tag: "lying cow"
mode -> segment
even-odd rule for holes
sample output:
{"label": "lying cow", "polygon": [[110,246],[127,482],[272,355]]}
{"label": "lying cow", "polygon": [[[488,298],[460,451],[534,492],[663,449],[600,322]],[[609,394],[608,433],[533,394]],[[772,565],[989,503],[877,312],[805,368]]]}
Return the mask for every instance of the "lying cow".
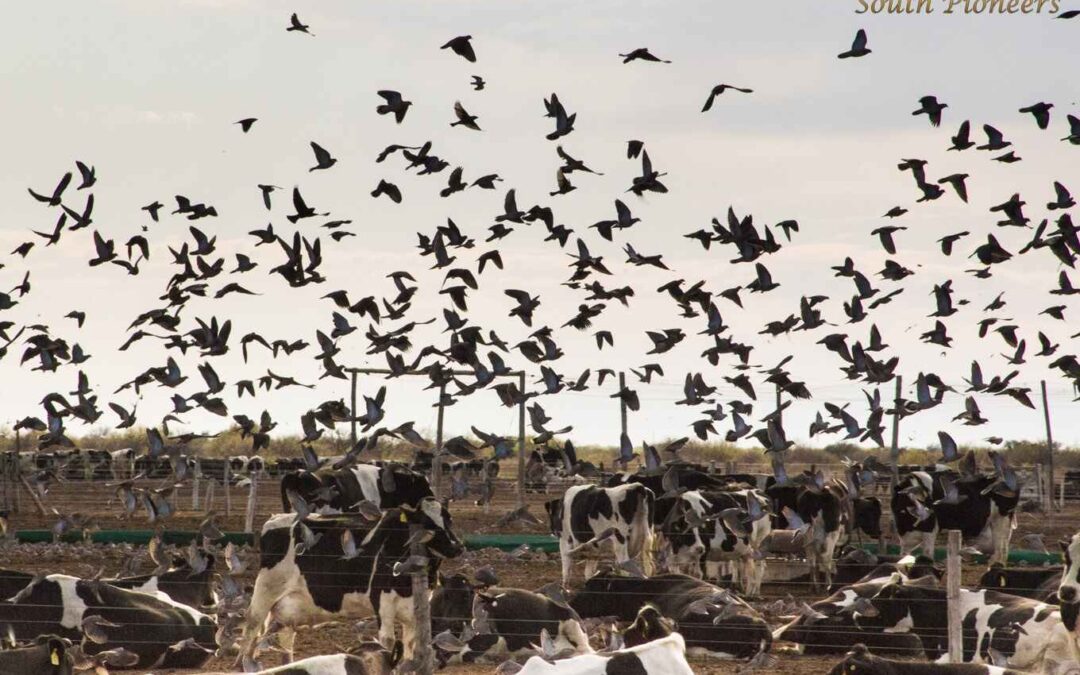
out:
{"label": "lying cow", "polygon": [[[963,658],[965,662],[982,663],[990,661],[989,649],[993,648],[1009,659],[1010,664],[1020,668],[1041,669],[1045,658],[1061,662],[1071,658],[1070,643],[1074,639],[1063,623],[1057,606],[994,591],[960,589],[960,601],[963,631]],[[948,651],[946,597],[944,589],[918,584],[890,583],[883,587],[871,601],[887,631],[893,633],[911,633],[918,636],[928,657],[932,659],[947,658]]]}
{"label": "lying cow", "polygon": [[394,664],[391,654],[377,642],[365,642],[346,653],[316,656],[304,659],[284,666],[259,671],[254,675],[392,675]]}
{"label": "lying cow", "polygon": [[666,637],[641,645],[606,654],[586,654],[550,663],[539,657],[533,657],[518,671],[518,675],[614,675],[618,674],[637,675],[694,675],[685,657],[685,645],[682,637],[676,632]]}
{"label": "lying cow", "polygon": [[152,593],[160,591],[176,602],[195,608],[210,607],[216,603],[212,589],[213,571],[215,559],[212,554],[206,553],[207,567],[196,574],[184,558],[176,558],[173,565],[168,571],[157,574],[148,574],[106,579],[102,580],[119,588]]}
{"label": "lying cow", "polygon": [[540,644],[542,631],[546,631],[551,637],[557,650],[568,650],[579,654],[592,653],[588,637],[578,619],[578,614],[568,606],[556,602],[541,594],[521,589],[508,589],[493,587],[475,592],[471,628],[474,633],[459,652],[452,657],[440,652],[439,660],[443,663],[460,661],[466,663],[535,653],[533,645]]}
{"label": "lying cow", "polygon": [[405,507],[386,511],[374,525],[360,514],[312,515],[299,522],[293,514],[280,514],[266,521],[260,537],[260,564],[245,625],[241,656],[252,657],[260,635],[271,618],[284,628],[280,641],[290,661],[296,627],[338,620],[357,619],[375,615],[379,625],[379,641],[389,649],[394,645],[397,624],[401,624],[405,660],[411,659],[415,643],[415,628],[411,578],[408,574],[394,575],[394,564],[410,557],[409,524],[418,524],[432,536],[425,545],[429,556],[429,583],[433,583],[441,559],[459,556],[465,549],[452,531],[449,511],[434,499],[424,499],[416,510]]}
{"label": "lying cow", "polygon": [[886,625],[873,609],[871,599],[899,577],[887,576],[848,586],[811,605],[812,612],[804,613],[775,632],[775,639],[797,643],[802,654],[813,655],[843,653],[860,643],[867,645],[873,652],[914,657],[923,655],[922,643],[917,636],[906,633],[885,633]]}
{"label": "lying cow", "polygon": [[19,673],[47,675],[73,675],[73,660],[69,651],[71,644],[69,640],[52,635],[44,635],[36,639],[33,645],[0,650],[0,673],[21,674]]}
{"label": "lying cow", "polygon": [[119,646],[137,654],[139,659],[135,666],[141,668],[200,668],[216,650],[215,634],[217,627],[212,617],[172,600],[163,593],[146,593],[117,588],[111,585],[57,574],[38,579],[27,574],[5,571],[0,573],[0,596],[10,599],[0,602],[0,625],[9,625],[16,639],[27,640],[49,632],[74,640],[81,640],[83,619],[95,615],[118,626],[103,628],[109,641],[102,645],[87,640],[83,649],[90,655]]}
{"label": "lying cow", "polygon": [[845,658],[831,669],[828,675],[1024,675],[1019,671],[993,666],[966,664],[929,664],[890,660],[872,655],[866,647],[860,644],[847,654]]}
{"label": "lying cow", "polygon": [[773,640],[768,625],[754,609],[729,593],[708,582],[677,574],[669,574],[641,578],[609,571],[602,571],[586,581],[582,589],[573,595],[569,605],[583,617],[615,616],[622,621],[634,621],[641,606],[651,603],[665,617],[674,620],[692,653],[698,652],[721,657],[749,658],[760,651],[767,651]]}
{"label": "lying cow", "polygon": [[639,557],[644,571],[648,575],[652,569],[653,534],[650,522],[655,493],[642,485],[626,484],[618,487],[604,488],[588,485],[579,485],[568,488],[562,497],[545,503],[552,533],[559,538],[563,585],[567,584],[571,577],[573,556],[591,542],[600,543],[605,536],[611,543],[617,563],[622,564]]}
{"label": "lying cow", "polygon": [[284,512],[289,512],[291,508],[288,492],[294,492],[312,507],[326,513],[355,512],[357,503],[365,500],[385,509],[407,505],[415,508],[424,499],[433,495],[426,477],[399,464],[380,466],[372,464],[358,464],[342,469],[323,468],[313,472],[304,470],[289,473],[281,479],[281,495]]}
{"label": "lying cow", "polygon": [[996,591],[1033,599],[1053,604],[1058,602],[1057,594],[1063,578],[1063,567],[1027,568],[1007,568],[996,563],[980,578],[979,588]]}

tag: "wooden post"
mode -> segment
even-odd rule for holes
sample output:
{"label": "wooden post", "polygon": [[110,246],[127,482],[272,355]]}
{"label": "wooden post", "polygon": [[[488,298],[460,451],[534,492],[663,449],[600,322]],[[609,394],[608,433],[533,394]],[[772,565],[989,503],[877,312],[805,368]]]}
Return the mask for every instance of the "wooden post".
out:
{"label": "wooden post", "polygon": [[208,512],[213,510],[214,504],[215,491],[216,481],[210,478],[207,482],[204,504],[205,502],[205,510]]}
{"label": "wooden post", "polygon": [[355,447],[358,439],[357,434],[357,422],[356,417],[357,395],[358,373],[354,370],[351,375],[350,430],[351,447]]}
{"label": "wooden post", "polygon": [[[421,675],[432,675],[434,668],[434,654],[432,648],[432,633],[430,599],[428,583],[428,564],[412,575],[413,612],[415,624],[415,643],[413,653],[417,672]],[[411,555],[422,557],[428,561],[426,548],[422,542],[423,525],[410,524],[410,537],[413,541]]]}
{"label": "wooden post", "polygon": [[517,509],[525,508],[525,492],[526,440],[525,431],[526,409],[524,397],[526,385],[526,377],[523,369],[519,374],[519,388],[523,397],[519,404],[517,475]]}
{"label": "wooden post", "polygon": [[1041,391],[1043,404],[1047,443],[1045,455],[1045,460],[1047,467],[1047,484],[1049,488],[1046,492],[1047,496],[1046,503],[1047,510],[1052,509],[1054,478],[1053,441],[1048,400],[1047,389],[1045,380],[1041,380]]}
{"label": "wooden post", "polygon": [[245,516],[245,533],[252,533],[254,528],[254,522],[256,509],[257,493],[257,477],[250,477],[250,483],[248,499]]}
{"label": "wooden post", "polygon": [[19,479],[34,502],[42,516],[47,516],[48,512],[41,500],[28,481],[25,476],[20,476]]}
{"label": "wooden post", "polygon": [[[628,432],[628,413],[626,403],[624,399],[620,396],[619,400],[620,404],[620,424],[621,434],[625,436]],[[625,372],[620,371],[618,375],[619,390],[621,391],[625,390]]]}
{"label": "wooden post", "polygon": [[890,494],[894,492],[898,482],[899,433],[900,411],[900,404],[902,389],[902,376],[897,375],[895,388],[890,453],[890,458],[892,474],[890,482]]}
{"label": "wooden post", "polygon": [[1059,510],[1063,510],[1065,506],[1065,481],[1063,477],[1060,487],[1060,491],[1059,504],[1058,506]]}
{"label": "wooden post", "polygon": [[225,506],[225,513],[226,517],[231,516],[231,508],[232,504],[230,486],[230,475],[231,469],[230,462],[230,458],[226,457],[223,470],[223,490]]}
{"label": "wooden post", "polygon": [[1036,463],[1034,468],[1035,472],[1036,494],[1036,499],[1039,504],[1045,508],[1045,485],[1043,481],[1043,467],[1042,463]]}
{"label": "wooden post", "polygon": [[12,468],[11,478],[14,491],[14,501],[15,513],[21,513],[21,492],[18,487],[17,481],[21,471],[21,430],[15,429],[15,435],[16,451]]}
{"label": "wooden post", "polygon": [[961,578],[961,559],[960,555],[961,541],[961,532],[957,530],[948,530],[947,559],[946,563],[947,583],[948,653],[950,662],[956,664],[962,662],[963,651],[962,638],[962,616],[960,600]]}
{"label": "wooden post", "polygon": [[439,388],[439,398],[437,406],[437,414],[436,445],[432,465],[432,491],[435,498],[440,500],[440,492],[442,468],[443,437],[444,407],[443,401],[445,394],[445,384],[441,384]]}
{"label": "wooden post", "polygon": [[200,462],[196,458],[194,474],[192,480],[192,510],[197,512],[200,508],[200,480],[199,476],[201,472],[201,467]]}
{"label": "wooden post", "polygon": [[783,423],[783,414],[781,409],[782,401],[782,392],[779,384],[775,384],[775,404],[777,413],[776,414],[776,423],[778,427],[782,427]]}

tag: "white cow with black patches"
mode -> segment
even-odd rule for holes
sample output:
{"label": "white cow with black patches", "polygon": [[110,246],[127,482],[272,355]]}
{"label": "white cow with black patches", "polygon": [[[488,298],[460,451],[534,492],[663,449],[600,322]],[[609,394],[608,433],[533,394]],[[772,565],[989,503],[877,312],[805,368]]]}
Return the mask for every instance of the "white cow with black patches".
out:
{"label": "white cow with black patches", "polygon": [[634,647],[607,654],[587,654],[549,663],[538,656],[528,660],[517,675],[693,675],[693,671],[686,661],[684,639],[676,632],[665,637]]}
{"label": "white cow with black patches", "polygon": [[[434,499],[423,500],[418,510],[397,509],[387,510],[376,524],[357,514],[313,515],[300,522],[291,514],[275,516],[265,523],[260,539],[261,563],[248,613],[241,650],[243,656],[252,657],[259,637],[271,620],[284,627],[280,641],[290,659],[295,627],[376,616],[379,626],[379,641],[389,649],[395,641],[397,626],[401,627],[405,659],[410,659],[415,645],[415,628],[411,576],[394,576],[394,564],[409,557],[410,524],[420,524],[433,535],[425,545],[429,558],[429,583],[433,583],[441,559],[455,557],[465,549],[452,532],[449,512]],[[346,557],[341,540],[346,529],[350,532],[357,549],[354,557]],[[297,548],[306,538],[310,543],[298,553]]]}
{"label": "white cow with black patches", "polygon": [[567,489],[562,498],[549,501],[545,504],[552,533],[559,538],[563,583],[567,584],[571,577],[573,558],[578,548],[607,534],[611,535],[602,544],[610,543],[617,563],[624,563],[639,557],[645,574],[651,574],[653,567],[652,553],[653,541],[651,514],[655,498],[652,491],[640,484],[626,484],[617,487],[605,488],[589,485],[573,486]]}

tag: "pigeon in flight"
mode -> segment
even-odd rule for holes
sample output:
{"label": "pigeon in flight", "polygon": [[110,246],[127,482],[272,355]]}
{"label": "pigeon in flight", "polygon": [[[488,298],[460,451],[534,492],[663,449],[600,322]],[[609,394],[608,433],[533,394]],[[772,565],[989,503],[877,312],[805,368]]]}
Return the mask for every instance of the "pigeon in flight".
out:
{"label": "pigeon in flight", "polygon": [[297,13],[292,13],[290,20],[290,26],[286,29],[288,33],[293,31],[300,32],[313,36],[315,35],[309,31],[309,26],[300,22]]}
{"label": "pigeon in flight", "polygon": [[865,56],[873,52],[867,46],[868,41],[865,29],[859,29],[852,43],[850,50],[843,52],[838,55],[838,59],[857,58]]}
{"label": "pigeon in flight", "polygon": [[728,89],[748,94],[753,93],[753,89],[745,88],[724,84],[720,84],[713,87],[703,107],[701,112],[707,112],[712,108],[715,98],[721,95]]}
{"label": "pigeon in flight", "polygon": [[460,56],[472,63],[476,63],[476,57],[475,52],[471,44],[471,35],[457,36],[441,46],[441,49],[449,49]]}

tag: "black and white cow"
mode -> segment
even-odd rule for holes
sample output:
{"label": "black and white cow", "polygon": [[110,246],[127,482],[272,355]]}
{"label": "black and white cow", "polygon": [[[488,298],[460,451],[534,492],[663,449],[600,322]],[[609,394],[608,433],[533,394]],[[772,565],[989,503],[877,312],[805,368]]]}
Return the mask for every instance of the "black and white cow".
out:
{"label": "black and white cow", "polygon": [[438,577],[438,584],[431,594],[431,612],[432,634],[436,635],[448,630],[456,636],[461,636],[466,626],[471,623],[475,589],[464,574],[444,575],[440,573]]}
{"label": "black and white cow", "polygon": [[[1009,659],[1010,665],[1024,669],[1041,669],[1045,660],[1069,661],[1072,637],[1062,620],[1058,607],[1034,600],[988,590],[960,590],[960,597],[963,637],[963,662],[985,663],[990,661],[989,650],[993,648]],[[948,650],[946,596],[944,589],[923,584],[888,583],[871,600],[885,631],[892,633],[910,633],[918,636],[929,659],[947,659]]]}
{"label": "black and white cow", "polygon": [[559,539],[563,584],[567,584],[571,577],[573,557],[577,549],[612,529],[610,541],[617,562],[622,563],[640,557],[643,570],[649,575],[653,567],[653,538],[651,518],[654,502],[654,492],[640,484],[626,484],[617,487],[605,488],[588,485],[579,485],[568,488],[562,497],[545,503],[551,531]]}
{"label": "black and white cow", "polygon": [[1024,675],[1023,672],[1000,667],[972,664],[929,664],[885,659],[871,654],[865,645],[859,644],[831,669],[828,675]]}
{"label": "black and white cow", "polygon": [[293,491],[311,505],[313,509],[320,509],[324,512],[354,512],[357,503],[366,500],[384,509],[407,505],[415,508],[422,500],[433,495],[426,477],[398,464],[380,466],[365,463],[338,470],[326,468],[312,472],[304,470],[289,473],[281,478],[281,497],[285,513],[290,511],[288,492]]}
{"label": "black and white cow", "polygon": [[980,578],[979,588],[996,591],[1056,604],[1058,591],[1063,579],[1064,567],[1055,567],[1029,568],[1031,567],[1007,568],[996,563]]}
{"label": "black and white cow", "polygon": [[1073,660],[1080,660],[1080,633],[1078,633],[1078,618],[1080,618],[1080,532],[1072,536],[1070,540],[1060,542],[1064,559],[1064,568],[1061,583],[1058,589],[1058,597],[1062,619],[1065,626],[1073,635]]}
{"label": "black and white cow", "polygon": [[676,632],[665,637],[642,645],[604,654],[586,654],[550,663],[539,657],[529,659],[517,675],[694,675],[686,660],[684,639]]}
{"label": "black and white cow", "polygon": [[691,652],[705,653],[714,656],[749,658],[759,651],[768,650],[772,643],[772,635],[769,626],[753,608],[713,584],[683,575],[669,574],[640,578],[605,570],[587,580],[583,588],[573,595],[569,605],[583,617],[615,616],[622,621],[635,621],[641,606],[652,603],[663,616],[675,621]]}
{"label": "black and white cow", "polygon": [[826,587],[830,586],[836,569],[834,558],[837,545],[844,540],[850,525],[853,509],[850,492],[844,484],[838,481],[832,481],[822,485],[771,484],[765,491],[771,502],[776,529],[788,529],[791,525],[783,514],[785,507],[796,513],[801,520],[810,527],[802,538],[805,556],[811,567],[813,580],[816,585],[820,576],[824,577]]}
{"label": "black and white cow", "polygon": [[[966,540],[990,538],[994,549],[989,563],[1007,563],[1012,530],[1015,526],[1015,513],[1019,500],[1019,493],[1009,496],[993,491],[983,494],[997,479],[993,476],[979,476],[970,480],[961,480],[959,474],[950,470],[937,470],[932,472],[916,471],[901,477],[891,498],[891,507],[897,532],[903,543],[905,552],[913,550],[921,544],[927,556],[933,556],[937,531],[959,529]],[[957,503],[940,502],[945,496],[945,482],[955,485],[961,500]],[[914,495],[915,491],[928,495],[924,502],[918,502]],[[921,520],[917,513],[920,508],[925,509],[927,518]]]}
{"label": "black and white cow", "polygon": [[391,654],[377,642],[365,642],[346,653],[315,656],[274,668],[259,671],[254,675],[392,675],[394,663]]}
{"label": "black and white cow", "polygon": [[211,607],[215,602],[212,586],[215,559],[212,554],[206,553],[207,567],[200,572],[194,573],[187,561],[181,558],[176,558],[171,569],[159,574],[148,574],[114,578],[109,578],[101,580],[117,587],[148,593],[161,592],[176,602],[196,608]]}
{"label": "black and white cow", "polygon": [[[49,633],[75,640],[82,638],[81,626],[84,618],[96,615],[119,626],[104,628],[109,643],[101,645],[87,641],[84,647],[87,655],[120,646],[140,656],[136,666],[142,668],[199,668],[205,663],[216,648],[215,635],[217,627],[213,618],[189,606],[175,602],[163,593],[146,593],[117,588],[109,584],[88,581],[65,575],[48,575],[39,581],[16,603],[10,599],[25,589],[35,579],[32,575],[3,570],[0,574],[0,596],[9,599],[0,603],[0,625],[10,625],[16,639],[27,640]],[[170,649],[180,643],[186,643],[181,648]]]}
{"label": "black and white cow", "polygon": [[[260,569],[256,580],[245,626],[241,656],[252,656],[261,633],[270,619],[285,627],[280,641],[290,659],[296,627],[340,620],[365,618],[374,614],[379,624],[379,641],[389,649],[394,643],[397,625],[401,624],[405,660],[410,659],[415,645],[415,629],[411,577],[407,575],[394,576],[394,564],[409,557],[410,524],[419,524],[432,535],[425,545],[429,554],[429,579],[433,584],[441,559],[459,556],[465,548],[451,530],[452,524],[449,512],[435,499],[423,499],[416,510],[405,507],[387,510],[375,524],[357,514],[313,515],[299,522],[294,514],[280,514],[266,521],[260,537]],[[352,537],[357,554],[350,558],[346,553],[342,537]]]}
{"label": "black and white cow", "polygon": [[[743,489],[727,491],[690,490],[675,497],[660,498],[656,504],[656,547],[659,559],[665,559],[667,571],[701,577],[703,567],[705,578],[720,581],[723,566],[731,565],[733,580],[747,596],[754,597],[759,593],[765,569],[762,545],[772,532],[772,525],[768,513],[769,503],[765,495],[756,490]],[[743,513],[747,512],[752,499],[758,510],[765,515],[734,531],[719,515],[731,509]]]}
{"label": "black and white cow", "polygon": [[457,662],[472,663],[482,660],[501,660],[508,656],[519,656],[536,652],[533,646],[540,643],[542,631],[546,631],[551,637],[557,650],[567,649],[579,654],[592,653],[588,637],[579,620],[578,614],[568,606],[556,602],[544,595],[523,589],[492,587],[476,592],[471,625],[476,634],[469,639],[463,649],[452,657],[443,653],[439,654],[440,663]]}
{"label": "black and white cow", "polygon": [[69,640],[53,635],[43,635],[35,640],[33,645],[0,650],[0,673],[16,674],[69,675],[73,674],[73,659],[69,651],[71,644]]}
{"label": "black and white cow", "polygon": [[915,634],[885,632],[886,625],[879,617],[866,614],[856,616],[861,604],[865,605],[887,585],[894,582],[897,577],[887,576],[848,586],[811,605],[815,613],[811,615],[803,614],[774,632],[776,639],[796,643],[803,654],[813,655],[843,653],[861,642],[877,653],[915,657],[923,655],[922,643]]}

